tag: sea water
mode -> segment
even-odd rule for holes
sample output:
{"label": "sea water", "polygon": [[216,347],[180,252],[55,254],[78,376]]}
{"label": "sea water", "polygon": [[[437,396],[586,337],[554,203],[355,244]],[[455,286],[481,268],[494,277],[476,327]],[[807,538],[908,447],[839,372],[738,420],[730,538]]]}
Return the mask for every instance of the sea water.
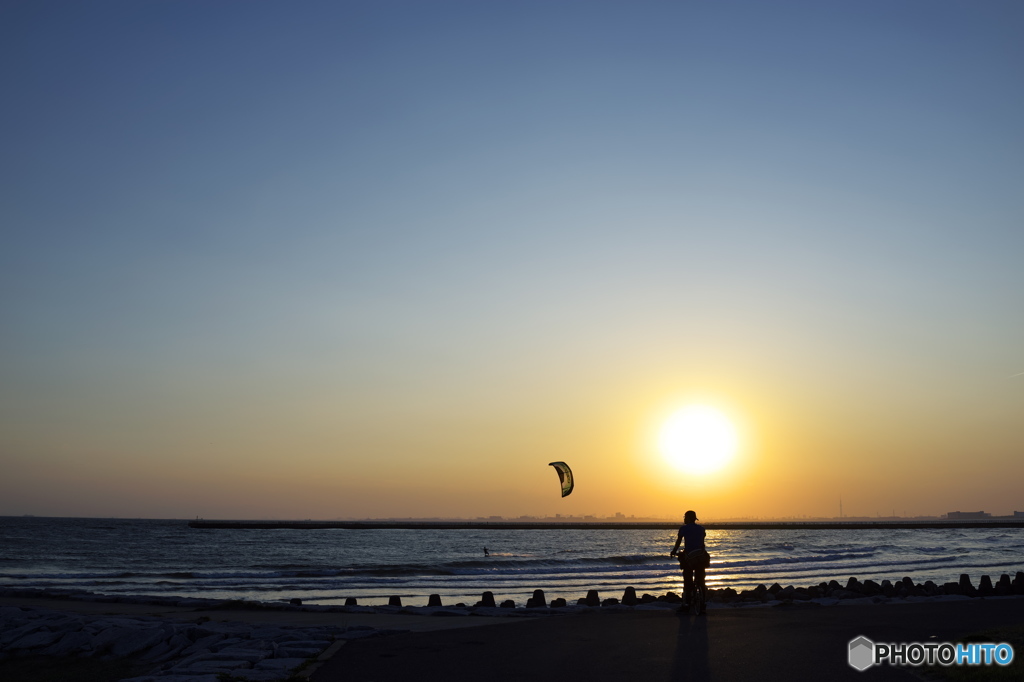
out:
{"label": "sea water", "polygon": [[[496,528],[465,530],[230,530],[190,529],[184,520],[79,519],[0,517],[0,586],[82,590],[113,595],[169,595],[271,601],[299,598],[309,604],[337,604],[352,596],[362,604],[384,604],[391,595],[401,596],[404,604],[423,605],[434,592],[447,604],[476,602],[484,590],[493,592],[497,600],[512,599],[522,606],[535,589],[543,589],[547,597],[579,598],[595,588],[604,596],[620,596],[626,585],[655,595],[683,589],[678,563],[668,555],[676,536],[672,530],[512,530]],[[968,529],[709,530],[706,544],[712,557],[708,586],[744,589],[760,584],[808,586],[832,579],[900,579],[956,581],[961,573],[993,576],[1024,570],[1024,529]]]}

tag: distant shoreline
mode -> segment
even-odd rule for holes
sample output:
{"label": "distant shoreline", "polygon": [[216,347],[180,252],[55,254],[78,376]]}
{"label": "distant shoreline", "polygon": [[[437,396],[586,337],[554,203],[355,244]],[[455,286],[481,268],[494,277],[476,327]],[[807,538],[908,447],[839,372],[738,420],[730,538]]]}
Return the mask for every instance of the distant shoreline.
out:
{"label": "distant shoreline", "polygon": [[[187,526],[197,529],[267,530],[282,529],[307,530],[334,529],[359,530],[474,530],[479,529],[502,530],[662,530],[679,528],[680,522],[529,522],[507,521],[263,521],[229,520],[190,520]],[[758,530],[905,529],[1024,528],[1024,519],[1020,520],[896,521],[806,522],[711,522],[702,524],[707,530]]]}

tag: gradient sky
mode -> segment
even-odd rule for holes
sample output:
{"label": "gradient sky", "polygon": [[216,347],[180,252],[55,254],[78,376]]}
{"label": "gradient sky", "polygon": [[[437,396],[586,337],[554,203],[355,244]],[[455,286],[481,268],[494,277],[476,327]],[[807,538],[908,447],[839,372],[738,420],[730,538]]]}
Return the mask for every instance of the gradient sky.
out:
{"label": "gradient sky", "polygon": [[[0,6],[0,514],[236,518],[308,518],[554,514],[677,514],[695,507],[703,517],[836,515],[841,494],[846,515],[1024,511],[1024,221],[1024,4],[1014,1],[698,2],[49,2],[33,0]],[[740,429],[741,452],[725,472],[698,478],[670,470],[654,446],[658,427],[673,410],[691,402],[719,407]],[[577,491],[561,500],[550,460],[568,460],[577,474]]]}

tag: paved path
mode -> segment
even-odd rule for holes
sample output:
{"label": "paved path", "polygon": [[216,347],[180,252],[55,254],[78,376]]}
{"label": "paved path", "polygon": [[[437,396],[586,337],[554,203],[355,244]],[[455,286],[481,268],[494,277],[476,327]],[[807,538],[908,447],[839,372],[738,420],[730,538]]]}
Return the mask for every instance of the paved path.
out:
{"label": "paved path", "polygon": [[[673,680],[787,682],[795,680],[908,681],[917,679],[905,670],[881,665],[860,673],[847,665],[847,642],[861,634],[878,642],[947,641],[960,635],[999,626],[1024,624],[1024,599],[976,599],[967,601],[847,606],[740,609],[715,609],[705,618],[677,616],[674,612],[616,612],[555,617],[459,631],[414,633],[350,642],[312,676],[313,682],[357,682],[485,680],[492,682],[519,680],[563,682],[572,678],[594,682],[635,679],[650,682]],[[1024,650],[1014,662],[1024,672]]]}

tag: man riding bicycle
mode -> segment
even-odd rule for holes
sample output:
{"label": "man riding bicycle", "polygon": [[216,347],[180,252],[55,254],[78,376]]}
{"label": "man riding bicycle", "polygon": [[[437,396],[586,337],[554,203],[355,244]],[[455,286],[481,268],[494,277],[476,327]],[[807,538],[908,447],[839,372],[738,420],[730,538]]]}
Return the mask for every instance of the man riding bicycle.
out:
{"label": "man riding bicycle", "polygon": [[[676,542],[669,556],[678,556],[684,579],[684,594],[685,604],[680,610],[688,613],[694,598],[694,587],[700,588],[701,598],[698,604],[698,615],[705,613],[706,588],[705,581],[705,570],[710,562],[710,555],[706,552],[704,540],[706,535],[704,527],[696,523],[698,517],[694,511],[690,510],[684,513],[684,524],[680,527]],[[682,554],[678,553],[681,543],[684,547]]]}

